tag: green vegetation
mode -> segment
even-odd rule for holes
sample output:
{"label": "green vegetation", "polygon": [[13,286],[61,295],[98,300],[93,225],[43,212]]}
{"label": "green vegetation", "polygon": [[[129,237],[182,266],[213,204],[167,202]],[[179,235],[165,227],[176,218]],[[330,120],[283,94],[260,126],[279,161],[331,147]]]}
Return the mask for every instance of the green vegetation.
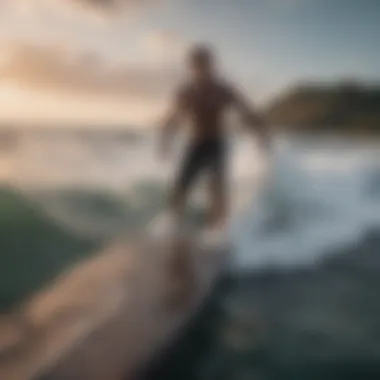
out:
{"label": "green vegetation", "polygon": [[18,304],[29,295],[43,286],[64,270],[91,254],[95,250],[96,242],[87,240],[73,235],[56,224],[20,195],[10,189],[2,188],[0,194],[0,311],[3,312]]}
{"label": "green vegetation", "polygon": [[346,82],[333,85],[310,84],[306,85],[301,85],[292,89],[279,97],[268,107],[267,112],[269,118],[274,124],[282,126],[287,129],[301,131],[326,132],[341,132],[371,134],[380,134],[380,86],[368,86],[357,84],[353,82]]}

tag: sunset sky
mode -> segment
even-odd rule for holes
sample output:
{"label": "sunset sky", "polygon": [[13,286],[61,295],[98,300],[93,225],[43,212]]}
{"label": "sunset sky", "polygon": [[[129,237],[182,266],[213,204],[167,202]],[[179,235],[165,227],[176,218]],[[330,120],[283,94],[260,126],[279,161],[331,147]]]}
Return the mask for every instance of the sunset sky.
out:
{"label": "sunset sky", "polygon": [[380,1],[376,0],[0,0],[0,121],[12,121],[30,123],[83,123],[103,125],[122,122],[131,125],[153,125],[165,108],[170,90],[178,83],[184,53],[189,44],[200,41],[207,41],[215,46],[220,57],[222,69],[232,81],[241,85],[254,103],[261,105],[294,81],[309,79],[326,81],[353,77],[372,82],[380,80]]}

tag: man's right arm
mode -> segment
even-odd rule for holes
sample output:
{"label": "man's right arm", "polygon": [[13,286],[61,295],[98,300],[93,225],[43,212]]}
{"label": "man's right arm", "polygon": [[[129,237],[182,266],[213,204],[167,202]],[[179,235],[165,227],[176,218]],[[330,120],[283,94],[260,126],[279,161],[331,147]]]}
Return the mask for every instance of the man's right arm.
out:
{"label": "man's right arm", "polygon": [[170,150],[171,144],[175,134],[177,131],[183,115],[185,106],[185,97],[183,91],[177,93],[167,114],[162,124],[161,130],[160,147],[160,151],[162,155],[166,155],[169,150]]}

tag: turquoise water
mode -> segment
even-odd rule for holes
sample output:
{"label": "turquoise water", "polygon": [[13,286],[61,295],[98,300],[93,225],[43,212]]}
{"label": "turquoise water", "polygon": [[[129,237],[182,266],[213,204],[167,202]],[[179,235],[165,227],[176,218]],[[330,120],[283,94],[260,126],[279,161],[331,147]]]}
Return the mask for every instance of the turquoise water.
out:
{"label": "turquoise water", "polygon": [[59,274],[90,255],[102,243],[97,239],[91,239],[71,233],[68,229],[57,224],[50,218],[45,215],[41,209],[14,190],[4,187],[0,191],[0,311],[6,311],[17,306],[27,297],[37,290],[46,285]]}

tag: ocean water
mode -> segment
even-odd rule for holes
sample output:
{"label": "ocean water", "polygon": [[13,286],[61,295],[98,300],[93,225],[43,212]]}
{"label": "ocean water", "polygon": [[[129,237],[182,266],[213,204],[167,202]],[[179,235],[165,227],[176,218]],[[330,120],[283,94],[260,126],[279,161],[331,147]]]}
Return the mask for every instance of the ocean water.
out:
{"label": "ocean water", "polygon": [[230,276],[222,282],[213,299],[200,317],[164,360],[153,367],[147,375],[148,379],[251,380],[319,380],[380,379],[380,306],[378,299],[380,288],[380,248],[379,147],[331,140],[284,139],[279,141],[271,166],[267,166],[267,177],[258,176],[263,182],[257,185],[248,207],[244,208],[231,228],[235,247]]}
{"label": "ocean water", "polygon": [[[229,232],[234,249],[231,259],[230,276],[215,297],[212,308],[192,331],[185,342],[180,343],[168,364],[164,364],[152,378],[227,379],[359,379],[380,378],[380,305],[377,300],[380,287],[380,145],[319,138],[278,137],[273,155],[268,159],[248,136],[231,140],[231,214]],[[94,141],[77,138],[23,139],[14,150],[2,154],[0,161],[2,181],[11,186],[40,207],[54,222],[77,235],[88,238],[101,236],[106,241],[123,232],[145,227],[150,220],[165,208],[165,194],[181,157],[181,142],[177,146],[170,163],[157,160],[153,136],[143,136],[139,139],[117,141],[113,139]],[[202,182],[191,203],[203,207],[205,200]]]}
{"label": "ocean water", "polygon": [[[230,221],[230,238],[235,248],[234,267],[238,272],[255,268],[259,270],[267,266],[289,266],[310,265],[335,247],[339,248],[351,244],[360,238],[360,232],[380,223],[380,204],[379,200],[380,184],[380,146],[323,139],[279,137],[270,161],[248,135],[230,140],[230,207],[232,211]],[[138,139],[124,140],[86,141],[75,136],[64,139],[54,136],[49,139],[37,137],[22,140],[16,150],[0,158],[0,165],[3,169],[3,182],[9,183],[35,202],[39,202],[45,211],[58,222],[82,234],[104,234],[105,238],[129,229],[143,228],[155,215],[165,209],[165,195],[180,162],[183,142],[179,143],[174,150],[172,159],[168,162],[158,160],[155,145],[155,136],[145,135]],[[190,204],[202,207],[207,199],[201,181]]]}

